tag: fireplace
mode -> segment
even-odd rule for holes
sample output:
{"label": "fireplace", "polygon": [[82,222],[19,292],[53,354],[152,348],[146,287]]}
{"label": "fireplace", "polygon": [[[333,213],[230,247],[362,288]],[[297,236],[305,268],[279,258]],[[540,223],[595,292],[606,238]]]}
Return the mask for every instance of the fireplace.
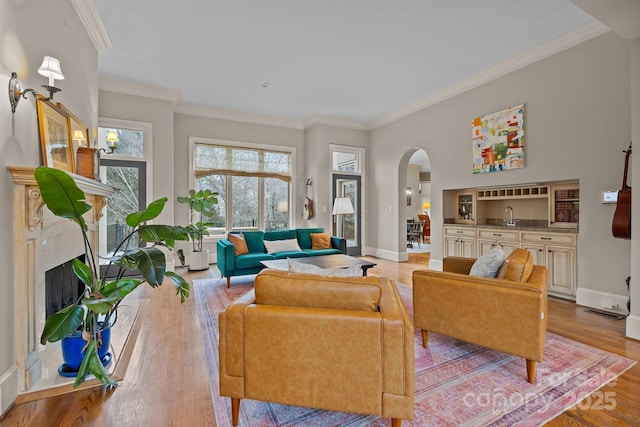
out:
{"label": "fireplace", "polygon": [[[45,272],[45,319],[48,319],[51,315],[72,304],[80,298],[84,291],[85,287],[83,283],[75,274],[73,270],[73,260],[69,260]],[[76,258],[84,263],[85,259],[84,254]]]}
{"label": "fireplace", "polygon": [[[59,387],[63,383],[56,370],[61,360],[59,343],[40,344],[39,340],[48,312],[55,312],[66,302],[80,296],[83,290],[69,267],[73,259],[84,255],[84,246],[81,232],[77,224],[69,220],[54,216],[44,205],[33,174],[34,168],[24,167],[8,167],[14,183],[14,286],[15,362],[16,368],[11,378],[0,379],[0,391],[4,396],[40,393],[44,390]],[[89,239],[93,247],[98,247],[100,237],[99,220],[107,198],[116,189],[102,183],[76,175],[71,174],[77,184],[86,194],[86,202],[94,208],[85,215]],[[61,297],[59,290],[48,289],[47,281],[74,283]]]}

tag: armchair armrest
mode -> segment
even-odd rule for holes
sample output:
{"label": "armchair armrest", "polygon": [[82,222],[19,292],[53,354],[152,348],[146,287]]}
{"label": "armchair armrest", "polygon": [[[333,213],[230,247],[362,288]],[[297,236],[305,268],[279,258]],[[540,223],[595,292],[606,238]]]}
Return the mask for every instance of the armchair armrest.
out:
{"label": "armchair armrest", "polygon": [[235,267],[234,245],[227,239],[222,239],[217,241],[217,265],[221,272],[223,276],[227,276],[234,271]]}
{"label": "armchair armrest", "polygon": [[331,244],[334,249],[338,249],[341,253],[346,254],[347,250],[346,241],[346,239],[341,237],[331,236]]}

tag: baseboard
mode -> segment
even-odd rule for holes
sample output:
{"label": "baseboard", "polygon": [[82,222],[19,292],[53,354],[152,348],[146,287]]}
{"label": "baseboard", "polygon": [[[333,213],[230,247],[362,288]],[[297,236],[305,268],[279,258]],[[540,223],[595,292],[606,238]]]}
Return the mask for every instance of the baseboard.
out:
{"label": "baseboard", "polygon": [[403,253],[376,248],[368,247],[363,247],[362,252],[363,255],[373,256],[384,259],[396,262],[404,262],[408,261],[408,255],[405,251]]}
{"label": "baseboard", "polygon": [[0,416],[3,416],[8,409],[10,409],[15,401],[18,394],[19,383],[17,366],[13,365],[10,369],[5,372],[0,378]]}
{"label": "baseboard", "polygon": [[636,315],[629,315],[626,320],[626,337],[640,340],[640,316]]}
{"label": "baseboard", "polygon": [[593,308],[599,310],[605,310],[614,313],[625,315],[629,313],[627,309],[627,302],[628,296],[614,294],[607,292],[599,291],[583,288],[578,288],[576,292],[576,303],[580,305]]}

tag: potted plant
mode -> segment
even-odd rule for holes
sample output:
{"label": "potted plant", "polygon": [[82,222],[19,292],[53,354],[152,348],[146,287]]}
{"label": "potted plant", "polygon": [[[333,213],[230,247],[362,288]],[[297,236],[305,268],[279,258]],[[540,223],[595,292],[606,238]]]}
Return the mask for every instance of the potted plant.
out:
{"label": "potted plant", "polygon": [[218,198],[219,193],[213,192],[209,189],[196,191],[191,189],[186,197],[181,196],[177,198],[178,202],[188,205],[190,212],[190,224],[185,228],[193,244],[193,250],[189,258],[189,270],[205,270],[209,268],[209,251],[203,248],[203,235],[209,235],[208,228],[214,225],[209,221],[205,221],[205,218],[210,218],[214,213],[214,206],[218,204]]}
{"label": "potted plant", "polygon": [[[103,365],[108,363],[103,360],[105,344],[99,345],[110,336],[109,329],[116,322],[118,308],[125,297],[145,281],[154,288],[161,285],[166,276],[174,282],[182,303],[189,297],[190,285],[179,275],[173,272],[167,272],[165,255],[158,245],[172,249],[175,240],[187,240],[188,236],[183,227],[146,223],[157,217],[163,210],[167,198],[158,199],[150,204],[146,210],[129,214],[125,221],[134,230],[122,240],[110,258],[108,268],[118,269],[115,279],[99,278],[99,269],[87,232],[87,226],[83,216],[92,208],[85,201],[85,194],[65,171],[38,166],[34,173],[43,201],[54,215],[72,220],[80,227],[85,249],[85,263],[75,258],[72,265],[74,273],[84,285],[85,291],[78,300],[47,318],[40,340],[42,344],[63,340],[63,356],[65,352],[66,338],[81,334],[83,339],[79,345],[82,355],[74,387],[83,382],[89,373],[108,385],[117,385]],[[139,269],[143,279],[122,276],[127,268]],[[153,244],[153,246],[139,247],[139,240]]]}

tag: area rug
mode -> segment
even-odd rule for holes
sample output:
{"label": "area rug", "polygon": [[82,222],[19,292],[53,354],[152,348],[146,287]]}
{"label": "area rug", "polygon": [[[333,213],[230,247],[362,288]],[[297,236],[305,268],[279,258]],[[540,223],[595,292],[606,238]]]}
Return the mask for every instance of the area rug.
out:
{"label": "area rug", "polygon": [[[544,360],[537,365],[536,384],[526,382],[525,360],[434,333],[429,333],[429,349],[421,347],[420,331],[415,331],[415,405],[414,420],[401,422],[403,426],[538,426],[562,413],[633,366],[637,362],[574,341],[551,333],[547,333]],[[231,287],[226,289],[226,279],[195,279],[193,284],[208,365],[217,426],[231,425],[230,399],[219,395],[218,368],[218,313],[233,301],[253,288],[253,276],[243,278],[234,278]],[[245,399],[241,401],[240,426],[389,426],[389,420],[378,417],[297,407]],[[398,288],[411,314],[411,287],[399,283]]]}

